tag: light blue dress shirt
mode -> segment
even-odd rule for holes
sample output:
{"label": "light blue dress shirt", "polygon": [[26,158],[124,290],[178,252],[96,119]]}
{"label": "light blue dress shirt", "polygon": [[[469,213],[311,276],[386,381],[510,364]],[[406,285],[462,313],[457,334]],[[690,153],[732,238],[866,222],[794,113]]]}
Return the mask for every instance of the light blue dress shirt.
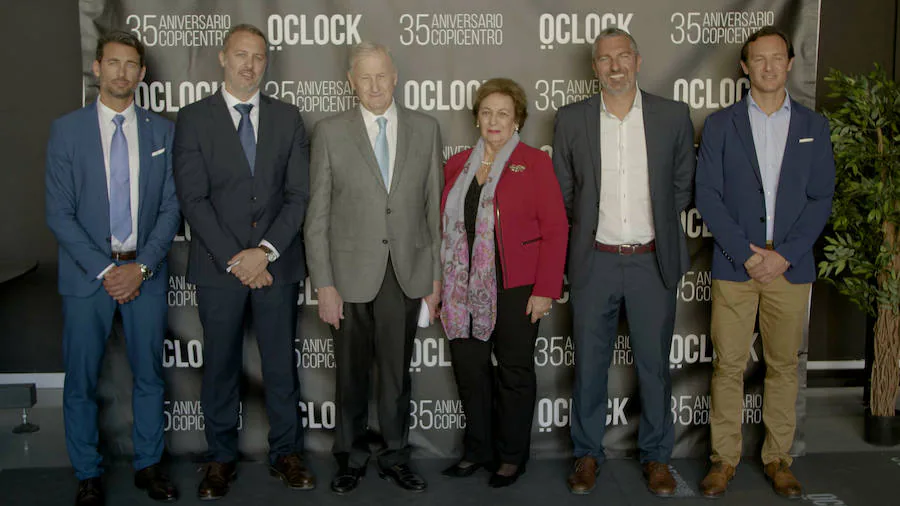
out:
{"label": "light blue dress shirt", "polygon": [[766,241],[773,241],[774,234],[775,206],[778,186],[787,139],[791,113],[791,103],[789,95],[786,90],[784,102],[780,108],[770,115],[766,115],[752,97],[752,93],[748,94],[748,104],[749,116],[754,143],[763,186],[766,211]]}

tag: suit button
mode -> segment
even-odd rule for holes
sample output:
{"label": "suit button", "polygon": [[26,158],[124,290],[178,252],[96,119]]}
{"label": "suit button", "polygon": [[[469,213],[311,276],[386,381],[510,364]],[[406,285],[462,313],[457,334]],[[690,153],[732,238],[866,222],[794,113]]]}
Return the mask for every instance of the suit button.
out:
{"label": "suit button", "polygon": [[392,211],[389,207],[386,211],[386,214],[391,214],[392,212]]}
{"label": "suit button", "polygon": [[254,228],[258,227],[257,226],[257,222],[255,221],[251,223],[251,227]]}
{"label": "suit button", "polygon": [[764,190],[761,188],[759,188],[758,191],[761,195],[762,194],[764,193]]}
{"label": "suit button", "polygon": [[765,217],[760,217],[759,220],[761,223],[765,223],[766,220]]}
{"label": "suit button", "polygon": [[387,239],[383,239],[382,242],[384,244],[388,244],[388,240]]}
{"label": "suit button", "polygon": [[253,203],[254,202],[257,200],[257,197],[253,196],[252,195],[250,199]]}

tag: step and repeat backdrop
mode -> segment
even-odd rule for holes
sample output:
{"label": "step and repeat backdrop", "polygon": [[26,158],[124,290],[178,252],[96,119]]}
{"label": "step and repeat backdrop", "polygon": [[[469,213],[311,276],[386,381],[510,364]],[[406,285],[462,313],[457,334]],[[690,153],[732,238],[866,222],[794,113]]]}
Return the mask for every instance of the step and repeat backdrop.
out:
{"label": "step and repeat backdrop", "polygon": [[[644,90],[689,104],[698,136],[706,115],[740,100],[750,87],[738,64],[741,45],[756,29],[773,23],[791,34],[797,52],[788,86],[794,98],[811,107],[814,103],[819,15],[819,0],[684,0],[666,8],[651,0],[500,0],[484,1],[388,0],[369,1],[281,0],[257,3],[238,0],[80,0],[85,104],[94,100],[98,92],[90,69],[98,36],[112,29],[130,30],[147,45],[147,74],[136,93],[137,104],[174,120],[180,108],[218,91],[223,79],[217,55],[229,26],[252,22],[268,36],[269,64],[262,92],[297,106],[309,128],[322,118],[358,106],[346,77],[348,48],[364,39],[389,45],[400,73],[394,98],[405,107],[433,115],[441,124],[445,158],[470,146],[478,139],[470,109],[475,91],[483,80],[499,76],[515,79],[529,95],[529,120],[521,135],[525,142],[550,152],[555,110],[600,92],[591,70],[591,43],[598,32],[614,25],[635,36],[643,59],[638,82]],[[708,453],[709,389],[713,351],[709,335],[711,236],[695,208],[681,215],[693,263],[677,289],[677,316],[670,357],[674,387],[670,406],[676,428],[676,457],[702,456]],[[166,425],[170,453],[199,455],[206,450],[200,394],[204,338],[198,316],[195,288],[184,279],[190,230],[185,224],[170,252],[169,329],[165,342],[164,361],[167,382]],[[466,419],[453,382],[448,343],[438,324],[418,331],[412,361],[411,441],[420,457],[459,455]],[[570,455],[569,431],[574,354],[567,289],[542,322],[534,356],[538,380],[538,397],[533,417],[532,452],[536,458]],[[300,405],[309,450],[330,452],[335,418],[333,341],[329,328],[318,319],[316,293],[307,285],[302,289],[294,352],[304,398]],[[640,408],[627,322],[623,317],[610,370],[607,451],[611,457],[634,454]],[[101,430],[114,453],[130,453],[131,381],[122,339],[112,339],[100,386]],[[241,414],[241,451],[250,454],[265,453],[267,425],[262,397],[262,378],[255,338],[248,329],[245,344]],[[762,388],[765,371],[760,340],[756,338],[745,378],[745,452],[757,453],[762,435]],[[805,384],[805,351],[801,357],[801,384]],[[802,421],[804,400],[801,391],[797,412]],[[801,433],[793,451],[803,453]],[[378,434],[375,416],[369,426]],[[608,364],[590,364],[600,370]]]}

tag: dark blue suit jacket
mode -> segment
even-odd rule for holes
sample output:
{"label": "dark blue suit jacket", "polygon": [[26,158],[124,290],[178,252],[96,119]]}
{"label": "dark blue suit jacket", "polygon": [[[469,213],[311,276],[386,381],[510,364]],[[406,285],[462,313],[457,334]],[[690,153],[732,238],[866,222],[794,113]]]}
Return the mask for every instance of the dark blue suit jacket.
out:
{"label": "dark blue suit jacket", "polygon": [[[709,116],[703,130],[696,176],[696,205],[714,237],[716,246],[713,256],[712,278],[733,281],[745,281],[750,279],[743,265],[752,255],[750,243],[763,247],[766,242],[765,203],[761,177],[749,117],[747,98]],[[776,199],[773,243],[776,251],[792,264],[784,274],[790,283],[809,283],[817,279],[812,249],[830,214],[835,180],[835,169],[828,122],[823,116],[792,100],[790,121]]]}
{"label": "dark blue suit jacket", "polygon": [[[97,108],[95,103],[56,119],[52,125],[46,159],[46,221],[59,242],[59,292],[63,295],[85,297],[92,295],[102,284],[95,277],[111,263],[111,241],[108,194],[104,159]],[[167,255],[181,220],[172,172],[171,156],[174,126],[171,121],[135,106],[138,127],[140,159],[138,213],[137,262],[148,266],[155,275],[141,285],[141,293],[164,293],[167,289]]]}

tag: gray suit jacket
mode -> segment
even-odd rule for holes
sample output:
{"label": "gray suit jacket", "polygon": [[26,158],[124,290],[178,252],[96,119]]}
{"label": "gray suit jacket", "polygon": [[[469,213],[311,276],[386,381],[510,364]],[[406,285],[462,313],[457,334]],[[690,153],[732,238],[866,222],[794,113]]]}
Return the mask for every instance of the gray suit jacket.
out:
{"label": "gray suit jacket", "polygon": [[433,281],[441,279],[440,256],[440,202],[443,183],[441,135],[437,121],[419,112],[407,110],[396,104],[398,120],[396,159],[389,193],[385,186],[358,107],[320,121],[314,130],[311,155],[311,198],[304,226],[308,268],[313,287],[335,286],[344,301],[357,303],[373,301],[381,286],[389,255],[398,281],[407,297],[420,298],[433,292]]}
{"label": "gray suit jacket", "polygon": [[[687,105],[641,91],[652,211],[658,262],[663,281],[668,288],[674,287],[689,266],[689,258],[679,214],[691,203],[696,157],[694,146],[694,132]],[[553,161],[572,228],[569,245],[568,274],[571,286],[578,286],[588,280],[589,258],[595,239],[599,208],[601,159],[599,133],[601,100],[599,94],[590,98],[567,106],[559,110],[556,117],[553,147]]]}

